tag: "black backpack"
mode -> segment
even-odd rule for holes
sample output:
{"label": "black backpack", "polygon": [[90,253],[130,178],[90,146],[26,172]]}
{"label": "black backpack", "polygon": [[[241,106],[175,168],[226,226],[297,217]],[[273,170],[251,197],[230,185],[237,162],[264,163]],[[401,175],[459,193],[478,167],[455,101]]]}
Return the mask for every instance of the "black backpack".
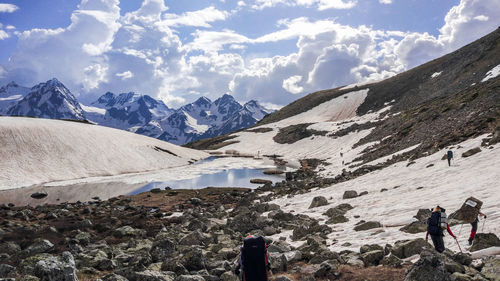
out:
{"label": "black backpack", "polygon": [[249,281],[268,281],[267,270],[267,246],[265,242],[263,237],[259,236],[255,237],[251,236],[245,239],[243,247],[241,253],[241,259],[243,268],[244,280]]}
{"label": "black backpack", "polygon": [[442,229],[440,225],[441,224],[440,221],[441,216],[440,212],[434,212],[430,215],[432,216],[427,220],[427,229],[430,235],[441,235],[442,233]]}

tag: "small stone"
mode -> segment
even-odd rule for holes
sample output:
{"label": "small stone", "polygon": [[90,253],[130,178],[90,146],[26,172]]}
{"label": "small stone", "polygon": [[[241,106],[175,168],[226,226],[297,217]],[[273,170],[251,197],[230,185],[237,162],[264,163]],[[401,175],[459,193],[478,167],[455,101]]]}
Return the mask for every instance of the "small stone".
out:
{"label": "small stone", "polygon": [[343,195],[343,199],[349,199],[358,197],[358,193],[356,191],[352,190],[347,190],[349,191],[345,191]]}
{"label": "small stone", "polygon": [[360,224],[354,227],[354,230],[357,231],[363,231],[375,228],[383,227],[382,226],[379,222],[373,221],[369,221]]}
{"label": "small stone", "polygon": [[317,196],[315,197],[314,197],[309,207],[309,209],[322,206],[328,205],[328,203],[327,199],[323,196]]}

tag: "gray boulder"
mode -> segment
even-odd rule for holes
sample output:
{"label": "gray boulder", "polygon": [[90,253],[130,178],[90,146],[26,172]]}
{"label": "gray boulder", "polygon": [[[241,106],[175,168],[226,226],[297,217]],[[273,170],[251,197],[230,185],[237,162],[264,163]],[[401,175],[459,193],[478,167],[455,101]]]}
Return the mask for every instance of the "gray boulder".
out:
{"label": "gray boulder", "polygon": [[114,274],[108,274],[110,275],[106,275],[103,279],[103,281],[128,281],[128,279],[120,275]]}
{"label": "gray boulder", "polygon": [[422,238],[416,238],[418,239],[411,240],[407,240],[397,241],[394,245],[391,250],[391,253],[401,259],[409,257],[414,255],[419,254],[425,249],[432,249],[432,246]]}
{"label": "gray boulder", "polygon": [[166,274],[163,272],[148,270],[147,270],[140,272],[136,272],[130,277],[133,277],[128,279],[130,279],[138,281],[173,281],[174,279],[175,278],[170,275]]}
{"label": "gray boulder", "polygon": [[10,242],[6,242],[0,243],[0,253],[4,253],[9,255],[13,255],[18,253],[21,251],[21,247],[17,244],[14,242],[8,241]]}
{"label": "gray boulder", "polygon": [[269,259],[271,266],[272,271],[275,272],[285,272],[287,269],[287,259],[285,255],[280,253],[269,253]]}
{"label": "gray boulder", "polygon": [[0,264],[0,278],[4,278],[13,277],[13,276],[15,273],[15,267],[14,267],[10,265],[4,264]]}
{"label": "gray boulder", "polygon": [[451,281],[451,274],[446,270],[444,262],[445,257],[437,252],[432,250],[426,250],[421,253],[420,259],[408,269],[406,276],[404,281]]}
{"label": "gray boulder", "polygon": [[327,199],[323,196],[317,196],[315,197],[314,197],[309,207],[309,209],[322,206],[328,205],[328,203]]}
{"label": "gray boulder", "polygon": [[184,252],[182,259],[182,264],[188,271],[199,270],[205,269],[205,258],[200,247],[191,247]]}
{"label": "gray boulder", "polygon": [[492,281],[500,281],[500,258],[498,257],[489,257],[484,260],[484,265],[481,271],[482,274],[487,278]]}
{"label": "gray boulder", "polygon": [[354,227],[354,230],[357,231],[363,231],[375,228],[383,227],[382,226],[379,222],[373,221],[369,221],[360,224]]}
{"label": "gray boulder", "polygon": [[400,268],[402,265],[402,260],[392,254],[390,254],[386,256],[381,260],[380,264],[382,264],[382,265],[396,268]]}
{"label": "gray boulder", "polygon": [[43,253],[48,253],[53,251],[54,250],[54,246],[50,241],[43,239],[38,238],[34,240],[36,241],[32,244],[27,248],[23,251],[24,254],[29,256],[38,254]]}
{"label": "gray boulder", "polygon": [[122,226],[124,227],[117,228],[113,233],[114,236],[119,238],[126,237],[137,237],[142,236],[145,232],[144,230],[140,229],[136,229],[130,226]]}
{"label": "gray boulder", "polygon": [[361,246],[359,251],[360,253],[361,254],[372,251],[380,250],[384,250],[385,249],[381,246],[377,244],[366,244]]}
{"label": "gray boulder", "polygon": [[325,261],[326,262],[321,263],[319,269],[314,272],[314,277],[319,278],[321,278],[326,277],[329,272],[333,270],[336,270],[336,268],[329,263]]}
{"label": "gray boulder", "polygon": [[205,280],[202,276],[198,275],[181,275],[177,277],[176,276],[175,281],[205,281]]}
{"label": "gray boulder", "polygon": [[400,231],[408,233],[413,234],[424,232],[428,231],[427,230],[427,224],[423,223],[419,221],[415,221],[405,226],[401,228],[400,227]]}
{"label": "gray boulder", "polygon": [[169,239],[165,237],[162,237],[156,240],[155,240],[151,249],[150,253],[154,262],[162,262],[166,259],[173,256],[174,253],[176,248],[174,242],[173,242]]}
{"label": "gray boulder", "polygon": [[64,252],[59,256],[50,256],[37,262],[34,268],[34,275],[42,281],[77,281],[76,268],[74,258],[70,252]]}
{"label": "gray boulder", "polygon": [[471,281],[475,280],[470,276],[466,274],[456,272],[451,275],[451,281]]}
{"label": "gray boulder", "polygon": [[380,262],[384,257],[384,251],[382,250],[376,250],[367,252],[361,254],[361,258],[366,266],[375,266],[379,264]]}
{"label": "gray boulder", "polygon": [[468,266],[472,263],[472,259],[471,255],[467,253],[462,253],[460,252],[453,255],[453,260],[463,265]]}
{"label": "gray boulder", "polygon": [[357,191],[351,190],[347,190],[349,191],[345,191],[343,195],[343,199],[349,199],[358,197],[358,195]]}
{"label": "gray boulder", "polygon": [[231,272],[226,272],[224,273],[220,276],[220,279],[223,281],[239,281],[239,279],[236,275]]}
{"label": "gray boulder", "polygon": [[500,239],[493,233],[477,233],[473,241],[473,243],[469,251],[473,252],[487,248],[492,247],[500,246]]}

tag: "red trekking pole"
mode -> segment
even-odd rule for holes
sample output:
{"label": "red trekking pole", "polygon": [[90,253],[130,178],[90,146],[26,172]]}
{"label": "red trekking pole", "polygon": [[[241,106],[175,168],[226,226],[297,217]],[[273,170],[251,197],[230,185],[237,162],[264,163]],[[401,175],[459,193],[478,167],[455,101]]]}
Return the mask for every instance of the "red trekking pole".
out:
{"label": "red trekking pole", "polygon": [[463,253],[459,243],[456,237],[455,240],[458,246],[461,253]]}

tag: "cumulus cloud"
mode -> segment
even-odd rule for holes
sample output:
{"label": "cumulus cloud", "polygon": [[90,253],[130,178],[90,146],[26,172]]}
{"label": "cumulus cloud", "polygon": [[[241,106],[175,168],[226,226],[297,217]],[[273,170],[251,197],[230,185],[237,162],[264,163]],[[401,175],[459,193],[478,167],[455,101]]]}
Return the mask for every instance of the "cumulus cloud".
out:
{"label": "cumulus cloud", "polygon": [[260,10],[267,8],[274,7],[280,5],[290,6],[294,6],[313,7],[320,11],[330,9],[350,9],[357,5],[357,1],[353,0],[293,0],[256,0],[252,7],[253,9]]}
{"label": "cumulus cloud", "polygon": [[169,26],[181,26],[179,25],[189,26],[204,27],[206,28],[211,27],[210,23],[215,21],[224,20],[229,16],[229,13],[225,11],[221,11],[217,9],[212,6],[201,10],[191,12],[187,12],[180,15],[174,14],[165,14],[162,23]]}
{"label": "cumulus cloud", "polygon": [[384,4],[392,4],[393,0],[379,0],[379,3]]}
{"label": "cumulus cloud", "polygon": [[0,3],[0,13],[12,13],[19,9],[19,7],[13,4]]}
{"label": "cumulus cloud", "polygon": [[[242,101],[256,99],[267,105],[284,105],[310,92],[355,83],[380,80],[447,53],[495,29],[500,17],[497,0],[463,0],[449,11],[437,37],[426,33],[378,30],[368,26],[351,27],[331,19],[313,20],[305,17],[277,20],[274,30],[259,36],[252,37],[251,33],[240,34],[238,30],[213,27],[215,21],[226,21],[232,14],[210,6],[201,10],[175,14],[171,13],[163,0],[144,0],[139,9],[121,15],[117,0],[83,0],[77,10],[72,13],[70,26],[56,29],[34,29],[18,33],[18,45],[8,63],[2,66],[0,76],[2,82],[13,80],[28,86],[56,77],[62,81],[86,103],[109,90],[116,93],[133,91],[158,97],[171,106],[178,106],[201,95],[215,98],[227,92]],[[301,0],[255,0],[235,3],[243,10],[257,7],[296,6],[320,9],[346,9],[354,7],[357,1]],[[295,42],[295,49],[272,56],[255,50],[284,41]],[[8,28],[0,27],[0,40],[9,36]],[[189,34],[180,32],[191,27]]]}

